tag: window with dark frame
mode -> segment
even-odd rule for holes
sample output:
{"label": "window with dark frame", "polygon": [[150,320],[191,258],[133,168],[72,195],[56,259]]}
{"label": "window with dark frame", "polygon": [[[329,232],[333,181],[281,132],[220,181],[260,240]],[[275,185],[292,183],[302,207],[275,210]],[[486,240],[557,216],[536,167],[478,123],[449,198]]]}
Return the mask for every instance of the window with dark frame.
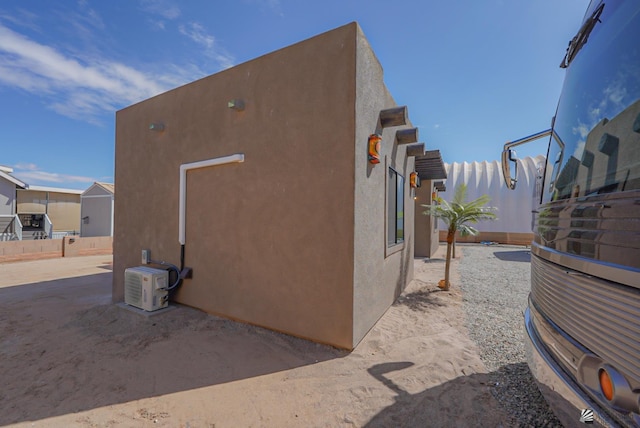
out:
{"label": "window with dark frame", "polygon": [[404,242],[404,177],[397,173],[393,168],[388,167],[388,195],[387,200],[388,204],[387,221],[387,241],[389,247]]}

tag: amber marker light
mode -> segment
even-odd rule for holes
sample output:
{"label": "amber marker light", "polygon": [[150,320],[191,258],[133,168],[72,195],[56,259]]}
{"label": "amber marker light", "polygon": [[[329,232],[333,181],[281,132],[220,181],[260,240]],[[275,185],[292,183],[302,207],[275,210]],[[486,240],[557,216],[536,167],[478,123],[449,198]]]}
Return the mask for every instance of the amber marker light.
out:
{"label": "amber marker light", "polygon": [[381,135],[375,134],[371,134],[368,139],[368,159],[370,163],[375,164],[380,163],[380,147],[382,139]]}
{"label": "amber marker light", "polygon": [[411,172],[410,175],[410,187],[413,188],[420,187],[419,177],[417,173],[418,172]]}
{"label": "amber marker light", "polygon": [[601,390],[606,399],[610,401],[613,399],[614,394],[614,390],[613,383],[609,375],[606,370],[602,368],[599,372],[599,381]]}

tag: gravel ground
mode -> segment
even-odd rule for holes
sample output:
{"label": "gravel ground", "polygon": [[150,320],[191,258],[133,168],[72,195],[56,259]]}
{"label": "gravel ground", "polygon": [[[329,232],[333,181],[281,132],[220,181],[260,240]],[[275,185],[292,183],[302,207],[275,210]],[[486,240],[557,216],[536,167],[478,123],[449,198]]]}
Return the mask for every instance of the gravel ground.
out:
{"label": "gravel ground", "polygon": [[554,416],[538,389],[526,363],[524,347],[524,336],[523,313],[527,305],[527,300],[530,287],[530,248],[519,246],[458,244],[457,250],[462,252],[462,259],[458,266],[461,279],[460,287],[463,293],[463,304],[471,339],[479,345],[481,358],[491,374],[493,387],[492,392],[504,408],[514,418],[514,425],[526,427],[563,427]]}

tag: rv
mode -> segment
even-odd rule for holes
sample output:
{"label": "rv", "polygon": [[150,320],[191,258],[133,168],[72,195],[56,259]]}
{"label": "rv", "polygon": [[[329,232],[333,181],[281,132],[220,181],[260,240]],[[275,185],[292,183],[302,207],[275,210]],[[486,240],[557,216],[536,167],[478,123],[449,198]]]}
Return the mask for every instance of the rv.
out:
{"label": "rv", "polygon": [[565,80],[551,129],[505,144],[502,159],[504,177],[510,189],[517,186],[516,158],[514,147],[540,137],[548,137],[549,141],[537,208],[534,213],[534,237],[531,247],[531,288],[528,307],[525,312],[526,346],[528,363],[541,391],[562,423],[570,427],[582,422],[605,426],[640,426],[640,0],[593,0],[588,7],[581,27],[570,43],[560,66],[566,69]]}

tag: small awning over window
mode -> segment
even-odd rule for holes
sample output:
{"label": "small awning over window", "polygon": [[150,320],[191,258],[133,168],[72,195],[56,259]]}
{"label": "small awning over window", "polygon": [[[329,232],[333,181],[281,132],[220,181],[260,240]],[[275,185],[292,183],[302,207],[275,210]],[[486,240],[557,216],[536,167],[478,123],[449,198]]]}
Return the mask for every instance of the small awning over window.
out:
{"label": "small awning over window", "polygon": [[437,191],[442,192],[446,191],[446,187],[443,181],[437,181],[434,183],[434,187]]}
{"label": "small awning over window", "polygon": [[443,161],[439,150],[429,150],[431,151],[426,151],[424,155],[415,157],[415,169],[421,180],[447,179],[447,176]]}

